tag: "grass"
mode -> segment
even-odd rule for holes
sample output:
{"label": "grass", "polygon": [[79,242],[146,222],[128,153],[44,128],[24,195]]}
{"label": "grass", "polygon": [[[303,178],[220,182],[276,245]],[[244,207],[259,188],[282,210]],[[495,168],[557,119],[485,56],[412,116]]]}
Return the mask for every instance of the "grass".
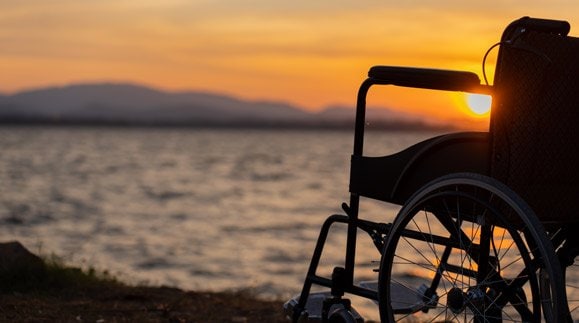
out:
{"label": "grass", "polygon": [[108,287],[122,284],[118,280],[106,271],[98,271],[93,268],[87,270],[83,270],[79,268],[66,266],[60,258],[54,255],[52,255],[38,262],[9,266],[5,266],[0,272],[0,293],[4,294],[16,292],[33,292],[38,293],[56,291],[61,292],[68,289],[84,289]]}

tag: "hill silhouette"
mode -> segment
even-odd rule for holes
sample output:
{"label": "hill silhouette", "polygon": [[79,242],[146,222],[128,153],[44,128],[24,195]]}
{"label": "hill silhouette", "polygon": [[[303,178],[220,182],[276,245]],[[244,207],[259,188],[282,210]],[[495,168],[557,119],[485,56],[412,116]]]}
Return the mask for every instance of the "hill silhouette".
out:
{"label": "hill silhouette", "polygon": [[[248,101],[225,95],[203,92],[166,92],[139,85],[102,83],[100,84],[80,84],[61,87],[52,87],[20,92],[12,95],[0,95],[0,123],[7,124],[35,123],[64,124],[95,124],[180,126],[235,127],[329,127],[333,128],[352,127],[355,112],[353,107],[333,106],[318,112],[313,112],[282,102],[260,101]],[[368,108],[368,120],[379,127],[403,129],[422,129],[442,126],[427,125],[420,117],[405,114],[384,108]]]}

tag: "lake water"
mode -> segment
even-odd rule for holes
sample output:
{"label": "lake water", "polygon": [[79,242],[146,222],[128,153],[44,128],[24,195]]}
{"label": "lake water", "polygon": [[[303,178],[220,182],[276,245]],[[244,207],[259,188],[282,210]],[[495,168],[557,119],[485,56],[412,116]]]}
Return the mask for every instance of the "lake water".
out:
{"label": "lake water", "polygon": [[[17,239],[30,249],[45,255],[56,254],[70,264],[107,270],[133,283],[166,284],[184,288],[217,290],[243,288],[252,288],[261,294],[285,297],[299,291],[321,224],[330,213],[341,212],[340,204],[348,199],[349,162],[353,141],[352,133],[347,131],[197,130],[193,129],[6,127],[0,129],[0,222],[2,241]],[[375,133],[367,146],[388,153],[433,134],[429,133]],[[342,249],[328,248],[327,269],[342,261]],[[396,211],[387,209],[378,214],[386,219]],[[340,245],[343,232],[337,232],[334,241]],[[375,254],[371,260],[379,260]]]}
{"label": "lake water", "polygon": [[[68,264],[105,270],[131,283],[161,284],[196,290],[219,290],[249,288],[264,296],[285,297],[299,292],[321,224],[331,213],[341,213],[340,204],[349,199],[348,188],[349,164],[353,141],[352,132],[342,131],[168,129],[158,128],[2,127],[0,131],[0,233],[3,241],[18,240],[31,250],[44,255],[57,254]],[[370,155],[383,155],[395,152],[417,141],[434,136],[435,133],[369,132],[366,148]],[[377,279],[373,269],[380,257],[368,239],[361,237],[357,261],[361,269],[357,271],[357,280]],[[320,272],[328,272],[343,261],[344,228],[337,227],[331,234]],[[385,222],[393,220],[398,207],[363,201],[364,218]]]}

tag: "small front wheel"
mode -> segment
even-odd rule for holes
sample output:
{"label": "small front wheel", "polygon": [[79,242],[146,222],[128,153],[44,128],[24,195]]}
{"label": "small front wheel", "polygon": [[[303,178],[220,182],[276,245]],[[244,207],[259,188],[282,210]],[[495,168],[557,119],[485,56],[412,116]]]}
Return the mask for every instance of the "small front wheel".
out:
{"label": "small front wheel", "polygon": [[331,323],[357,323],[357,322],[354,316],[351,311],[350,311],[345,307],[341,304],[334,306],[334,307],[330,312],[328,315],[328,322]]}

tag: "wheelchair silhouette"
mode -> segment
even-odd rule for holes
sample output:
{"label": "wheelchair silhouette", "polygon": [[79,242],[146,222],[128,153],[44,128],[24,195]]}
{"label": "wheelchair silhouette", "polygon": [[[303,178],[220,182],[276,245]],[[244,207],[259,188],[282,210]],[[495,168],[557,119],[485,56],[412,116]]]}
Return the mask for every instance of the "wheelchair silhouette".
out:
{"label": "wheelchair silhouette", "polygon": [[[563,322],[579,320],[578,272],[574,268],[574,261],[579,252],[579,219],[573,204],[579,200],[579,87],[579,38],[567,36],[571,26],[567,22],[524,17],[511,23],[501,37],[493,85],[482,84],[476,73],[418,68],[383,66],[373,66],[358,92],[353,150],[350,173],[350,202],[342,205],[345,214],[330,215],[322,226],[301,293],[283,306],[293,322],[364,322],[345,295],[357,295],[377,302],[382,322],[504,322]],[[493,97],[489,132],[459,132],[427,139],[393,155],[377,157],[365,156],[363,152],[367,92],[374,84],[449,91],[489,94]],[[354,283],[355,260],[358,231],[368,233],[381,257],[376,282]],[[317,270],[330,228],[337,223],[347,226],[344,266],[334,268],[330,278],[318,275]],[[360,197],[401,205],[400,211],[391,223],[379,223],[359,218]],[[325,289],[321,292],[311,292],[313,285]]]}

